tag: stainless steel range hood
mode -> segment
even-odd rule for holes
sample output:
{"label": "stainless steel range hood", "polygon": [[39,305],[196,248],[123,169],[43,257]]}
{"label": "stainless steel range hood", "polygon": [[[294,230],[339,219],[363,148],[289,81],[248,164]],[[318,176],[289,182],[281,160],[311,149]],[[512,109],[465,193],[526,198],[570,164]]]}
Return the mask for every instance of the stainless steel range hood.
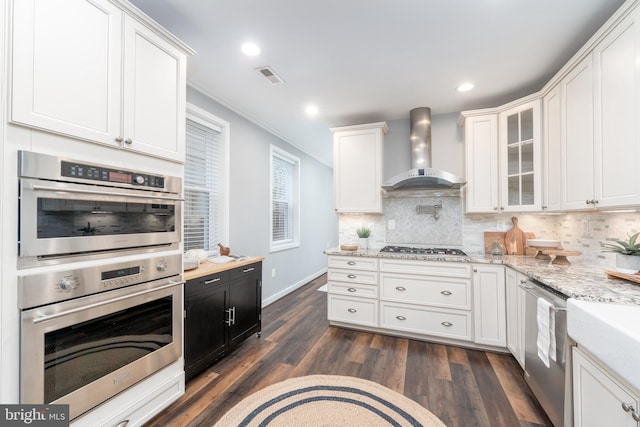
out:
{"label": "stainless steel range hood", "polygon": [[410,137],[411,149],[411,169],[390,179],[383,184],[382,188],[387,191],[402,190],[437,189],[459,189],[466,184],[464,179],[452,173],[432,168],[431,145],[431,109],[426,107],[421,107],[410,110],[410,119],[411,133]]}

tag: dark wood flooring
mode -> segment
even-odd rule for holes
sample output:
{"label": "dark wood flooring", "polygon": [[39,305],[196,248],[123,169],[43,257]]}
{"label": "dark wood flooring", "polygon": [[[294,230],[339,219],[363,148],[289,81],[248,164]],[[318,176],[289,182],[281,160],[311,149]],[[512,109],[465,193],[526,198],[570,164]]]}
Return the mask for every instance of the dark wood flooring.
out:
{"label": "dark wood flooring", "polygon": [[185,395],[149,422],[146,427],[167,426],[210,426],[234,405],[248,395],[268,385],[292,377],[314,374],[328,374],[354,376],[374,381],[403,394],[421,404],[435,414],[449,427],[463,426],[520,427],[552,426],[524,381],[522,371],[517,362],[511,355],[474,350],[328,326],[326,293],[316,290],[327,281],[324,275],[265,308],[263,312],[262,338],[250,337],[233,352],[187,383]]}

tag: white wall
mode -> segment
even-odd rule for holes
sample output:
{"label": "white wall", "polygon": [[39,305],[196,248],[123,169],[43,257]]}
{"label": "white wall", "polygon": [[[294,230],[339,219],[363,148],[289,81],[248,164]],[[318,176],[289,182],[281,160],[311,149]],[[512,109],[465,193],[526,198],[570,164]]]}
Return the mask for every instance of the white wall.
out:
{"label": "white wall", "polygon": [[[188,86],[187,101],[213,114],[230,123],[230,219],[229,242],[222,242],[231,247],[232,253],[264,257],[263,268],[263,302],[268,304],[326,271],[326,259],[323,249],[337,245],[337,217],[333,208],[333,172],[331,168],[316,160],[300,150],[212,99],[212,97]],[[300,158],[301,235],[301,247],[269,253],[269,218],[270,207],[269,182],[270,148],[272,144]],[[277,274],[272,277],[273,268]]]}

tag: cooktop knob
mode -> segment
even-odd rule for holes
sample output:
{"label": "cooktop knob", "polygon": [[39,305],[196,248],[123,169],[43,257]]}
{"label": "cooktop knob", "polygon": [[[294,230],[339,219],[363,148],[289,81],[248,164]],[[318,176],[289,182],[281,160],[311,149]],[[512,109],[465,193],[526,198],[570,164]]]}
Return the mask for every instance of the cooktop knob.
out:
{"label": "cooktop knob", "polygon": [[157,270],[160,271],[166,271],[167,269],[167,265],[165,261],[160,261],[156,266]]}
{"label": "cooktop knob", "polygon": [[65,277],[60,280],[59,284],[59,288],[63,290],[69,291],[74,289],[77,288],[77,284],[75,280],[72,278]]}

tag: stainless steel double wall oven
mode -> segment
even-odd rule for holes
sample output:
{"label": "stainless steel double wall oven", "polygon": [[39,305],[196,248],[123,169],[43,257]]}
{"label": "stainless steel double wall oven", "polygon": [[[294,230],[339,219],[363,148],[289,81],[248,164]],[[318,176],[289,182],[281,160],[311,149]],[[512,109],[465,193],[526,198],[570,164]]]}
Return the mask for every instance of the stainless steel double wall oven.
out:
{"label": "stainless steel double wall oven", "polygon": [[21,311],[20,399],[22,403],[69,403],[71,418],[75,418],[182,357],[183,295],[182,256],[176,252],[181,240],[181,178],[158,175],[82,162],[29,152],[20,152],[19,249],[18,307]]}

